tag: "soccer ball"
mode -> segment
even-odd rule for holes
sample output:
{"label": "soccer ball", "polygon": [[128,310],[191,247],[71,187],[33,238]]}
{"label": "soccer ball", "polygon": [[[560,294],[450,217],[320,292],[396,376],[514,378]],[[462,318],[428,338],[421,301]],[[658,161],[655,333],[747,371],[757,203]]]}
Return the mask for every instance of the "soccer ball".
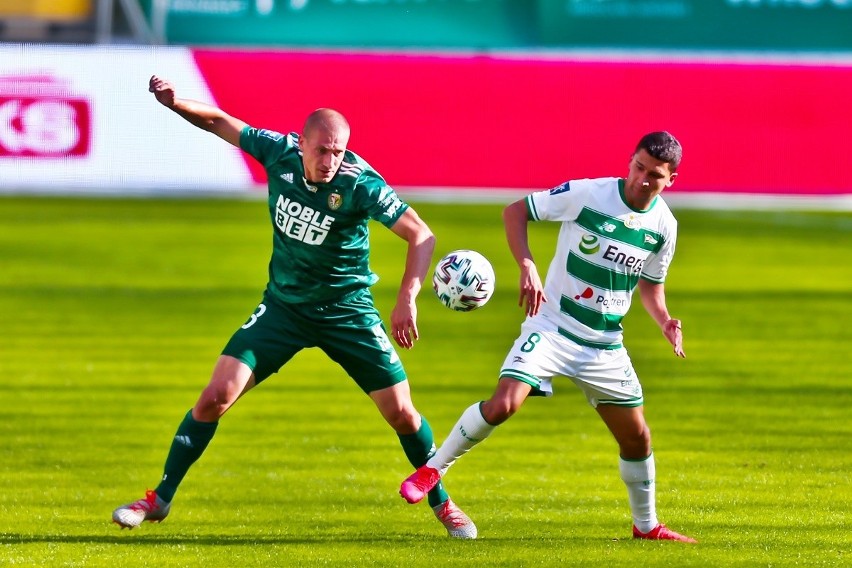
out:
{"label": "soccer ball", "polygon": [[495,284],[495,276],[492,266],[484,256],[477,252],[470,250],[457,250],[449,253],[439,260],[435,268],[432,282],[433,288],[439,299],[444,305],[452,310],[466,312],[479,308],[486,304],[494,292]]}

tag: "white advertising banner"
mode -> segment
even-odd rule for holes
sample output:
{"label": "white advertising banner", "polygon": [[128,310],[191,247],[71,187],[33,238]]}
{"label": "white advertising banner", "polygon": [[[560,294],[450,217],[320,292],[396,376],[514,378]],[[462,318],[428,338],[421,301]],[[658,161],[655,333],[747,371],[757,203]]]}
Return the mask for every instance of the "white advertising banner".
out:
{"label": "white advertising banner", "polygon": [[189,49],[175,48],[37,46],[39,45],[0,45],[0,192],[28,191],[132,194],[166,191],[242,191],[252,187],[251,177],[240,151],[212,135],[194,127],[158,103],[148,91],[149,76],[157,74],[173,81],[180,97],[215,103]]}

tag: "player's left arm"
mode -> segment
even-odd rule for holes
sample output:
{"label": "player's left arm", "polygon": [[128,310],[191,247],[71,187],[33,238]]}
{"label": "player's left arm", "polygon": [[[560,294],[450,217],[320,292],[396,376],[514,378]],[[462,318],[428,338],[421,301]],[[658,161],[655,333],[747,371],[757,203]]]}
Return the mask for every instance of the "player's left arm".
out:
{"label": "player's left arm", "polygon": [[408,243],[405,267],[396,303],[391,315],[391,333],[398,345],[409,350],[419,337],[416,321],[417,313],[416,298],[420,291],[432,260],[436,239],[430,228],[410,206],[391,227],[391,230]]}
{"label": "player's left arm", "polygon": [[673,345],[675,354],[680,357],[684,357],[682,325],[681,319],[672,319],[667,308],[663,283],[654,282],[640,278],[638,285],[640,298],[644,307],[649,314],[660,327],[667,340]]}

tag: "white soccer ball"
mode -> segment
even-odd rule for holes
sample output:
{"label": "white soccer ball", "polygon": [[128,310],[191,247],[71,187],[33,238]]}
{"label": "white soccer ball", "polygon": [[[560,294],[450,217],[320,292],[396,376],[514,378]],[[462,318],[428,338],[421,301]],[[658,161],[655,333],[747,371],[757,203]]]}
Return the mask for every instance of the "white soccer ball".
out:
{"label": "white soccer ball", "polygon": [[433,288],[439,299],[444,305],[452,310],[466,312],[479,308],[486,304],[493,294],[495,287],[495,276],[493,268],[488,260],[478,252],[470,250],[457,250],[449,253],[439,260],[436,265],[433,277]]}

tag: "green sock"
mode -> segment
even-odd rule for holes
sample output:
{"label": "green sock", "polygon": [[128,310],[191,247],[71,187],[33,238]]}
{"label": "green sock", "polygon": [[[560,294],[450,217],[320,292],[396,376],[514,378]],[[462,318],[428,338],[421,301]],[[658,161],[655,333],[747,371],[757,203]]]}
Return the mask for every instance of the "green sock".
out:
{"label": "green sock", "polygon": [[155,491],[160,498],[167,502],[171,502],[178,487],[191,466],[201,456],[215,433],[218,422],[209,423],[196,421],[189,410],[178,428],[165,463],[163,478]]}
{"label": "green sock", "polygon": [[[412,434],[398,436],[406,456],[412,465],[417,468],[425,464],[435,451],[435,447],[433,435],[431,428],[427,420],[421,414],[421,426],[419,430]],[[441,481],[428,493],[428,501],[431,508],[443,503],[449,499],[449,495],[444,488]]]}

